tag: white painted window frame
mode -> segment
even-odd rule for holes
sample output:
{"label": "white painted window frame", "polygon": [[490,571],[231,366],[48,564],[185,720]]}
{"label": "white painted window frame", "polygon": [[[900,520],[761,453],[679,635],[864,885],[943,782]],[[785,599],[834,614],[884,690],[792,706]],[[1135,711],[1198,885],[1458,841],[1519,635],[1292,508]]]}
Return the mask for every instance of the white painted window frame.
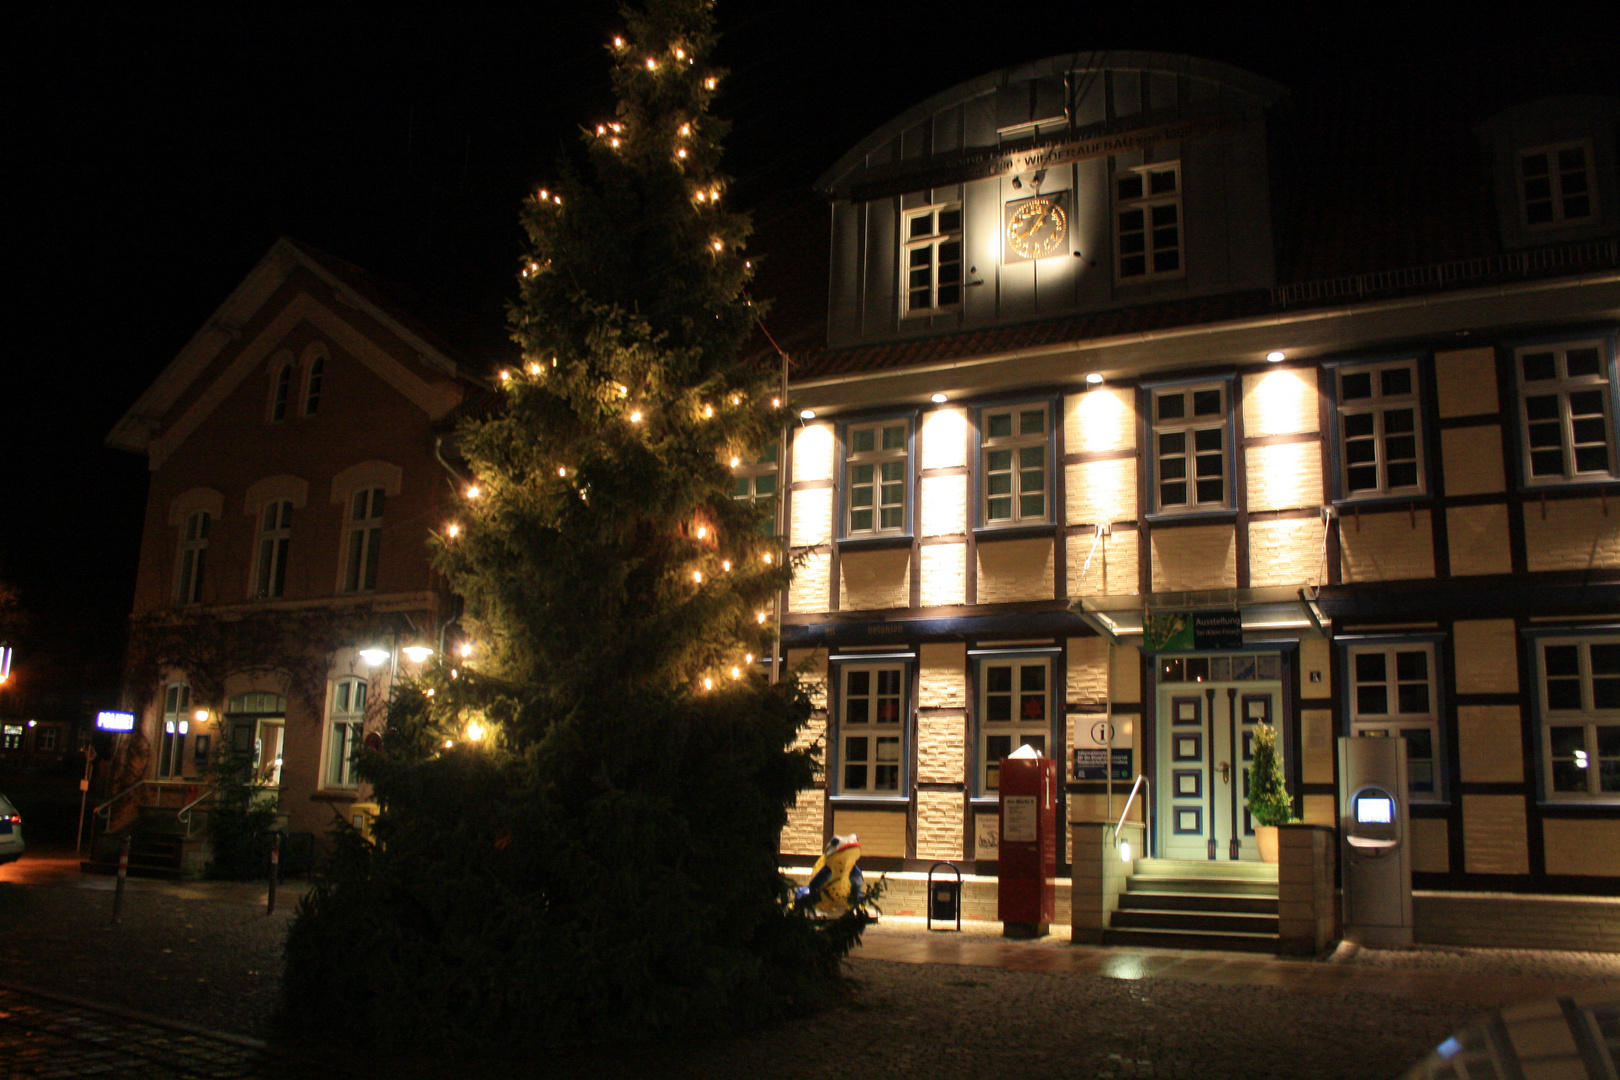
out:
{"label": "white painted window frame", "polygon": [[[1185,276],[1186,241],[1181,165],[1179,161],[1144,164],[1116,171],[1112,184],[1114,199],[1113,227],[1116,281],[1122,284],[1178,278]],[[1153,214],[1154,208],[1174,206],[1176,238],[1176,268],[1158,271],[1154,266],[1156,252],[1171,248],[1155,248]],[[1133,173],[1141,177],[1143,193],[1135,198],[1120,195],[1120,181]],[[1151,191],[1153,175],[1166,173],[1174,175],[1174,191],[1155,194]],[[1125,260],[1138,254],[1144,259],[1144,270],[1139,273],[1126,273]],[[1143,252],[1125,252],[1126,236],[1141,235],[1143,243]],[[1126,230],[1126,216],[1137,211],[1143,214],[1141,228]]]}
{"label": "white painted window frame", "polygon": [[[900,797],[909,795],[908,743],[908,665],[902,661],[869,662],[850,662],[838,664],[838,687],[839,691],[837,793],[844,796]],[[886,700],[896,700],[896,720],[881,723],[877,718],[880,705]],[[852,702],[858,698],[866,703],[865,720],[852,721]],[[879,782],[879,768],[893,768],[894,784],[890,786]],[[866,694],[851,693],[856,676],[866,676]],[[851,784],[852,766],[864,769],[860,783]],[[859,754],[852,754],[853,739],[866,740]],[[892,756],[880,752],[880,739],[893,748]],[[884,676],[892,677],[893,693],[883,689]]]}
{"label": "white painted window frame", "polygon": [[[1405,737],[1408,731],[1426,731],[1429,735],[1432,777],[1431,791],[1408,793],[1412,802],[1443,802],[1447,800],[1444,770],[1445,755],[1441,733],[1441,709],[1438,647],[1431,641],[1389,641],[1348,645],[1345,652],[1351,736],[1372,737],[1375,732],[1390,737]],[[1423,713],[1400,710],[1400,686],[1419,684],[1426,686],[1429,707]],[[1426,676],[1422,679],[1400,679],[1397,656],[1402,653],[1423,653],[1426,657]],[[1357,657],[1373,654],[1384,657],[1384,676],[1383,680],[1361,679]],[[1385,712],[1363,711],[1360,687],[1377,685],[1385,689]],[[1409,764],[1412,746],[1409,741]]]}
{"label": "white painted window frame", "polygon": [[[1521,222],[1526,229],[1539,231],[1594,223],[1599,220],[1598,188],[1592,141],[1587,139],[1523,148],[1515,153],[1515,186]],[[1560,169],[1558,162],[1559,152],[1579,148],[1583,154],[1584,164],[1579,171],[1585,177],[1585,192],[1564,193],[1562,178],[1577,171]],[[1527,189],[1528,178],[1523,170],[1526,160],[1538,156],[1545,157],[1549,190],[1546,198],[1532,200]],[[1528,219],[1531,202],[1550,202],[1553,214],[1551,220],[1533,223]],[[1588,213],[1573,217],[1568,216],[1565,204],[1568,198],[1583,195],[1588,199]]]}
{"label": "white painted window frame", "polygon": [[[1048,524],[1052,522],[1054,494],[1052,441],[1055,435],[1053,409],[1047,400],[982,407],[978,414],[980,445],[978,458],[979,474],[978,516],[981,527],[986,529],[1009,528]],[[1025,451],[1038,448],[1042,478],[1038,492],[1042,499],[1042,513],[1025,515],[1024,497],[1038,493],[1025,487],[1026,476],[1034,470],[1026,463]],[[999,416],[1011,416],[1012,435],[991,435],[993,419]],[[1042,415],[1042,432],[1024,433],[1024,415],[1036,412]],[[1010,499],[1010,516],[992,518],[992,499]],[[1010,489],[1006,492],[993,492],[993,477],[1010,474]],[[995,454],[1011,452],[1010,468],[993,467]]]}
{"label": "white painted window frame", "polygon": [[328,716],[324,765],[322,771],[322,788],[334,790],[357,790],[360,783],[355,771],[356,752],[363,738],[364,717],[369,686],[366,679],[345,675],[333,681],[328,701]]}
{"label": "white painted window frame", "polygon": [[260,510],[252,595],[256,599],[277,599],[284,596],[287,563],[291,535],[292,499],[269,499]]}
{"label": "white painted window frame", "polygon": [[385,489],[381,486],[367,486],[355,490],[346,501],[348,521],[344,533],[344,546],[341,556],[344,577],[341,590],[346,593],[375,592],[378,572],[383,521],[386,504]]}
{"label": "white painted window frame", "polygon": [[[1620,646],[1620,635],[1570,635],[1543,637],[1536,640],[1538,684],[1536,688],[1539,719],[1537,738],[1540,754],[1539,768],[1545,802],[1620,804],[1620,790],[1602,791],[1600,783],[1600,768],[1603,761],[1620,761],[1620,755],[1600,753],[1600,729],[1620,729],[1620,707],[1599,707],[1595,700],[1595,678],[1620,679],[1620,674],[1594,672],[1591,655],[1592,645]],[[1579,728],[1584,733],[1580,752],[1585,754],[1587,789],[1583,791],[1555,791],[1554,765],[1556,760],[1553,753],[1552,732],[1554,728]],[[1552,709],[1549,700],[1549,674],[1546,655],[1548,646],[1577,646],[1581,706],[1576,709]]]}
{"label": "white painted window frame", "polygon": [[[1153,470],[1152,504],[1157,515],[1174,515],[1209,513],[1235,509],[1235,458],[1231,425],[1234,386],[1227,379],[1205,382],[1147,387]],[[1217,456],[1206,448],[1201,451],[1197,445],[1199,432],[1218,431],[1220,439],[1219,453],[1222,497],[1218,502],[1200,499],[1198,489],[1200,459]],[[1194,415],[1194,394],[1214,389],[1221,394],[1221,406],[1216,414]],[[1183,416],[1163,420],[1159,418],[1159,399],[1177,395],[1183,397]],[[1165,484],[1179,482],[1185,485],[1186,502],[1166,505],[1164,498]],[[1184,476],[1166,479],[1163,466],[1167,458],[1185,461]],[[1182,450],[1166,455],[1163,451],[1163,436],[1183,436]]]}
{"label": "white painted window frame", "polygon": [[[845,431],[843,514],[844,536],[851,538],[906,535],[908,531],[911,481],[910,466],[911,424],[905,417],[849,424]],[[900,446],[884,447],[884,438],[895,429],[899,430]],[[870,433],[873,446],[863,450],[854,449],[861,436]],[[892,525],[883,524],[884,511],[898,511],[898,521]],[[872,519],[863,527],[857,525],[857,514],[863,511],[870,513]],[[870,502],[857,506],[858,491],[867,491]],[[886,501],[894,488],[898,488],[899,502]],[[898,466],[899,480],[890,479],[886,474]],[[863,470],[870,470],[865,480],[859,480]]]}
{"label": "white painted window frame", "polygon": [[[963,206],[961,202],[941,202],[904,211],[901,216],[899,284],[902,317],[921,317],[959,310],[962,305],[966,283],[966,256]],[[925,306],[913,306],[913,271],[925,271],[928,275],[927,289],[930,303]],[[934,219],[931,232],[913,237],[913,223],[930,215]],[[942,247],[955,242],[958,256],[954,261],[942,258]],[[913,265],[913,252],[929,251],[926,265]],[[953,213],[957,216],[955,229],[946,229],[942,218]],[[949,267],[955,265],[955,282],[941,280],[950,274]],[[955,298],[947,302],[942,295],[953,288]]]}
{"label": "white painted window frame", "polygon": [[205,509],[194,509],[187,513],[180,532],[177,557],[175,601],[177,606],[192,606],[202,602],[202,591],[206,578],[206,558],[212,526],[212,515]]}
{"label": "white painted window frame", "polygon": [[[1423,419],[1417,360],[1410,358],[1402,360],[1349,364],[1332,369],[1338,422],[1336,448],[1338,456],[1337,470],[1342,500],[1348,501],[1424,494],[1426,490],[1426,468]],[[1415,468],[1416,479],[1412,485],[1393,486],[1389,480],[1390,455],[1388,448],[1391,435],[1387,428],[1389,414],[1410,410],[1412,419],[1413,457]],[[1352,492],[1350,486],[1350,450],[1349,417],[1370,416],[1374,419],[1372,435],[1356,435],[1356,442],[1370,441],[1374,451],[1372,464],[1376,471],[1377,482],[1374,487]],[[1345,375],[1369,374],[1372,393],[1368,398],[1348,400],[1344,392]],[[1401,369],[1408,370],[1412,388],[1407,394],[1385,394],[1383,372]],[[1409,433],[1396,431],[1392,437],[1399,438]]]}
{"label": "white painted window frame", "polygon": [[[1602,337],[1517,346],[1514,350],[1513,361],[1519,417],[1517,430],[1524,484],[1529,487],[1611,479],[1616,476],[1615,420],[1609,344]],[[1531,425],[1550,424],[1552,420],[1531,418],[1530,399],[1556,397],[1558,413],[1557,422],[1564,470],[1561,474],[1536,475]],[[1598,440],[1582,437],[1577,425],[1590,424],[1596,413],[1575,414],[1572,396],[1596,391],[1600,395],[1606,466],[1601,470],[1577,468],[1578,451],[1600,445]],[[1599,369],[1596,375],[1569,376],[1567,365],[1571,350],[1596,349]],[[1527,356],[1552,353],[1555,365],[1555,377],[1547,380],[1526,380],[1523,365]]]}
{"label": "white painted window frame", "polygon": [[[1053,721],[1052,664],[1050,656],[1009,655],[979,657],[977,683],[976,740],[977,762],[975,789],[978,798],[999,798],[999,777],[992,788],[990,773],[993,766],[999,774],[999,754],[993,759],[988,748],[991,737],[1010,737],[1009,753],[1026,744],[1032,736],[1040,735],[1042,756],[1053,756]],[[1010,682],[1007,692],[1011,714],[1009,721],[990,721],[990,698],[1004,695],[991,689],[991,668],[1010,669]],[[1043,716],[1038,722],[1021,720],[1021,703],[1026,696],[1037,696],[1041,699]],[[1021,685],[1025,669],[1039,669],[1042,673],[1040,690],[1027,692]]]}

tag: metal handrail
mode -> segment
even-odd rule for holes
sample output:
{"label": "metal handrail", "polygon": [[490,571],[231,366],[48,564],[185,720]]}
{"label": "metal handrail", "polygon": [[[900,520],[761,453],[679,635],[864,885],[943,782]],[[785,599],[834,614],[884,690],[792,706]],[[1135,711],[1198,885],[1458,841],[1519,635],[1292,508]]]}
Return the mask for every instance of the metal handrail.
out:
{"label": "metal handrail", "polygon": [[210,788],[177,811],[176,819],[185,824],[187,838],[191,835],[191,810],[204,800],[212,796],[218,790],[217,785]]}
{"label": "metal handrail", "polygon": [[120,792],[100,804],[91,811],[92,816],[99,815],[105,817],[110,817],[110,807],[149,782],[143,779]]}
{"label": "metal handrail", "polygon": [[1150,797],[1151,787],[1150,782],[1144,774],[1138,774],[1116,827],[1114,835],[1116,848],[1120,842],[1120,832],[1138,791],[1146,785],[1148,792],[1144,797],[1144,857],[1151,858],[1151,808]]}

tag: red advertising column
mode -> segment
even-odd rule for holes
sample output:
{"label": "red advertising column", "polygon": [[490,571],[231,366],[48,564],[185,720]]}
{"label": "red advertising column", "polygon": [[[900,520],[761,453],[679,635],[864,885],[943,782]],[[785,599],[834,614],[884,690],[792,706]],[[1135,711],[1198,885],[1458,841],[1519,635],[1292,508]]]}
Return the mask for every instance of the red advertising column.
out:
{"label": "red advertising column", "polygon": [[1045,936],[1055,915],[1057,769],[1055,760],[1039,756],[1010,756],[1000,761],[1000,834],[998,882],[998,919],[1004,923],[1004,936],[1026,938]]}

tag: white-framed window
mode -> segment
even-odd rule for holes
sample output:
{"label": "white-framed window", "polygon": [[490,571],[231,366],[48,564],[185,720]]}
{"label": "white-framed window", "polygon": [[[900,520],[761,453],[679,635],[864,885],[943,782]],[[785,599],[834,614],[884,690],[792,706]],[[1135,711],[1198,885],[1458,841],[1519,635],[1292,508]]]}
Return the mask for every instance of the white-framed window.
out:
{"label": "white-framed window", "polygon": [[290,499],[268,501],[261,512],[255,575],[254,596],[259,599],[278,598],[284,596],[293,505]]}
{"label": "white-framed window", "polygon": [[1620,801],[1620,637],[1595,638],[1546,638],[1537,642],[1540,674],[1539,692],[1541,772],[1545,797],[1550,801]]}
{"label": "white-framed window", "polygon": [[734,480],[733,499],[754,503],[775,498],[778,489],[779,457],[779,447],[777,441],[771,440],[757,457],[737,456],[732,458],[731,470]]}
{"label": "white-framed window", "polygon": [[987,657],[980,660],[978,696],[977,793],[986,796],[999,794],[999,761],[1026,744],[1046,756],[1052,756],[1048,744],[1052,733],[1050,661],[1045,657]]}
{"label": "white-framed window", "polygon": [[963,220],[961,204],[933,205],[904,213],[902,220],[902,280],[903,313],[907,315],[927,315],[958,308],[962,302],[963,277]]}
{"label": "white-framed window", "polygon": [[329,788],[357,788],[358,784],[355,768],[357,754],[363,738],[363,727],[368,685],[365,680],[347,676],[333,682],[330,703],[325,786]]}
{"label": "white-framed window", "polygon": [[269,419],[273,422],[283,421],[287,417],[294,375],[294,365],[290,359],[272,370],[271,393],[269,407]]}
{"label": "white-framed window", "polygon": [[187,516],[181,530],[177,569],[176,604],[182,606],[201,603],[206,567],[206,559],[211,528],[211,514],[205,510],[193,510]]}
{"label": "white-framed window", "polygon": [[1526,482],[1532,485],[1586,479],[1612,478],[1616,473],[1613,444],[1613,409],[1607,344],[1600,340],[1580,341],[1522,346],[1515,350],[1515,366],[1520,397],[1522,460]]}
{"label": "white-framed window", "polygon": [[25,729],[21,724],[8,724],[3,726],[3,732],[0,732],[0,750],[11,751],[20,751],[22,747]]}
{"label": "white-framed window", "polygon": [[383,487],[363,488],[354,493],[349,502],[349,518],[345,559],[344,592],[370,591],[376,588],[385,496]]}
{"label": "white-framed window", "polygon": [[1339,428],[1339,478],[1342,495],[1347,499],[1423,493],[1425,476],[1416,359],[1340,367],[1335,371]]}
{"label": "white-framed window", "polygon": [[906,667],[904,663],[839,663],[838,738],[838,794],[851,795],[895,796],[905,794],[906,754]]}
{"label": "white-framed window", "polygon": [[50,752],[57,750],[59,738],[60,729],[53,725],[43,725],[36,729],[35,747],[37,751]]}
{"label": "white-framed window", "polygon": [[192,719],[190,689],[186,683],[170,683],[165,687],[160,725],[160,736],[155,775],[160,779],[181,776],[185,773],[185,747]]}
{"label": "white-framed window", "polygon": [[1232,507],[1232,459],[1229,432],[1229,385],[1224,381],[1202,385],[1150,388],[1153,437],[1154,503],[1157,512],[1166,513],[1227,509]]}
{"label": "white-framed window", "polygon": [[1518,154],[1520,207],[1524,223],[1529,228],[1548,228],[1566,224],[1591,222],[1596,216],[1596,186],[1594,181],[1592,149],[1589,142],[1572,142],[1524,150]]}
{"label": "white-framed window", "polygon": [[1115,174],[1115,233],[1117,277],[1122,281],[1178,276],[1183,273],[1182,199],[1179,177],[1179,161],[1141,166]]}
{"label": "white-framed window", "polygon": [[980,411],[980,515],[984,527],[1042,524],[1051,521],[1051,409],[1046,402],[987,407]]}
{"label": "white-framed window", "polygon": [[1352,736],[1405,738],[1409,770],[1409,798],[1416,802],[1432,802],[1444,799],[1440,729],[1441,712],[1438,689],[1436,647],[1431,641],[1385,641],[1347,646],[1350,726]]}
{"label": "white-framed window", "polygon": [[844,502],[844,534],[851,538],[905,534],[908,525],[909,450],[909,422],[903,418],[848,425],[845,433]]}
{"label": "white-framed window", "polygon": [[317,352],[309,357],[306,365],[302,411],[302,416],[311,417],[318,413],[322,391],[326,358],[324,352]]}

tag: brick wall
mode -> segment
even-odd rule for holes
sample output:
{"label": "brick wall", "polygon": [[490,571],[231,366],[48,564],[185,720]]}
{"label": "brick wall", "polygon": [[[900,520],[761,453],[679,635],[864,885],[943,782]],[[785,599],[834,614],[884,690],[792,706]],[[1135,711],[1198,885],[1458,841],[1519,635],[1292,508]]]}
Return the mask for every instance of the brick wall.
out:
{"label": "brick wall", "polygon": [[1246,478],[1249,510],[1257,512],[1319,506],[1323,503],[1321,448],[1318,442],[1304,442],[1251,447],[1246,450]]}
{"label": "brick wall", "polygon": [[824,796],[822,791],[812,789],[799,792],[795,803],[788,811],[788,819],[780,837],[779,850],[783,855],[797,855],[813,859],[821,854],[824,845],[823,828],[823,815]]}
{"label": "brick wall", "polygon": [[[1092,594],[1130,595],[1139,592],[1139,533],[1129,529],[1117,529],[1100,539],[1093,554],[1094,535],[1078,534],[1067,537],[1066,570],[1068,593],[1071,597]],[[1088,554],[1091,558],[1090,566],[1086,566]]]}
{"label": "brick wall", "polygon": [[1227,588],[1235,588],[1237,583],[1235,529],[1232,525],[1211,525],[1156,529],[1151,534],[1153,588],[1155,592]]}
{"label": "brick wall", "polygon": [[910,548],[862,551],[847,551],[842,554],[840,568],[840,609],[847,611],[884,609],[908,606],[910,597]]}
{"label": "brick wall", "polygon": [[792,482],[828,480],[834,479],[834,432],[831,424],[807,424],[795,429],[792,450]]}
{"label": "brick wall", "polygon": [[967,527],[967,505],[968,477],[964,475],[927,476],[921,480],[920,511],[920,536],[932,536],[965,534]]}
{"label": "brick wall", "polygon": [[921,439],[920,462],[923,469],[958,467],[967,465],[966,456],[966,421],[964,411],[959,409],[941,409],[925,414],[921,424]]}
{"label": "brick wall", "polygon": [[795,613],[812,612],[824,612],[830,610],[829,596],[831,569],[831,556],[827,553],[810,553],[797,571],[789,588],[788,610]]}
{"label": "brick wall", "polygon": [[1452,893],[1414,892],[1414,940],[1423,944],[1620,952],[1620,920],[1616,920],[1614,901],[1609,898],[1487,895]]}
{"label": "brick wall", "polygon": [[1131,388],[1104,386],[1079,394],[1067,395],[1064,400],[1065,446],[1069,453],[1095,453],[1135,448],[1136,433],[1134,400],[1135,392]]}
{"label": "brick wall", "polygon": [[1411,818],[1410,822],[1412,850],[1411,855],[1411,869],[1415,872],[1427,872],[1444,873],[1449,872],[1449,824],[1445,818]]}
{"label": "brick wall", "polygon": [[[1577,820],[1547,817],[1542,823],[1547,873],[1553,874],[1597,875],[1620,878],[1620,820]],[[1616,930],[1620,932],[1620,906],[1611,915]]]}
{"label": "brick wall", "polygon": [[1490,348],[1475,348],[1450,352],[1437,352],[1435,356],[1439,415],[1443,418],[1498,413],[1498,401],[1494,350]]}
{"label": "brick wall", "polygon": [[1331,711],[1324,709],[1305,709],[1300,712],[1301,732],[1301,778],[1306,783],[1332,783],[1336,750],[1336,741]]}
{"label": "brick wall", "polygon": [[1451,573],[1455,576],[1509,574],[1512,568],[1507,506],[1502,505],[1454,507],[1447,510],[1449,556],[1451,561]]}
{"label": "brick wall", "polygon": [[903,809],[874,811],[834,809],[834,835],[845,836],[852,832],[858,835],[863,855],[902,858],[906,857],[907,812]]}
{"label": "brick wall", "polygon": [[1134,457],[1072,464],[1066,467],[1066,522],[1071,525],[1104,523],[1133,520],[1137,517],[1137,463]]}
{"label": "brick wall", "polygon": [[1251,522],[1248,528],[1251,586],[1258,587],[1272,585],[1296,585],[1307,582],[1320,583],[1324,575],[1323,550],[1324,521],[1318,517],[1303,519],[1288,519]]}
{"label": "brick wall", "polygon": [[921,584],[921,605],[927,607],[966,604],[966,586],[967,548],[965,544],[949,545],[928,545],[920,548]]}
{"label": "brick wall", "polygon": [[795,547],[822,545],[830,542],[833,534],[833,518],[834,492],[829,488],[793,491],[791,498],[791,519],[789,531],[789,543]]}
{"label": "brick wall", "polygon": [[1620,567],[1620,504],[1606,508],[1600,499],[1552,500],[1543,505],[1527,505],[1524,511],[1528,568],[1531,572]]}
{"label": "brick wall", "polygon": [[1466,795],[1462,796],[1465,872],[1472,873],[1525,874],[1529,872],[1524,797],[1516,795]]}
{"label": "brick wall", "polygon": [[922,859],[958,860],[963,858],[963,838],[964,806],[962,794],[953,792],[919,791],[917,795],[918,809],[916,857]]}
{"label": "brick wall", "polygon": [[1498,426],[1468,427],[1440,431],[1446,491],[1449,496],[1501,492],[1505,490],[1501,431]]}
{"label": "brick wall", "polygon": [[982,604],[1053,599],[1055,595],[1055,552],[1053,539],[1036,539],[982,543],[978,547],[978,602]]}
{"label": "brick wall", "polygon": [[1434,577],[1432,526],[1429,510],[1423,509],[1411,514],[1405,510],[1381,513],[1343,514],[1339,521],[1343,581],[1348,582],[1399,580]]}
{"label": "brick wall", "polygon": [[1463,782],[1521,782],[1523,777],[1520,710],[1514,705],[1463,705],[1458,707],[1458,738],[1461,778]]}
{"label": "brick wall", "polygon": [[1512,693],[1519,689],[1516,658],[1518,645],[1514,625],[1511,620],[1458,621],[1453,628],[1456,674],[1458,690],[1464,693]]}
{"label": "brick wall", "polygon": [[1320,425],[1316,370],[1309,368],[1281,368],[1244,376],[1242,380],[1244,428],[1246,436],[1254,437],[1317,431]]}

